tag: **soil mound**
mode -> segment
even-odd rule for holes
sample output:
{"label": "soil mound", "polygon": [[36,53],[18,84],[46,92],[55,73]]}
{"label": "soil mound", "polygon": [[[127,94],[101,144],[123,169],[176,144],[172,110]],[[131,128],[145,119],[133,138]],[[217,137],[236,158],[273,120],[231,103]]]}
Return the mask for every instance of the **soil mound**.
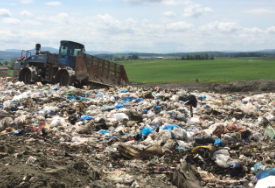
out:
{"label": "soil mound", "polygon": [[162,83],[157,83],[143,84],[137,83],[139,84],[132,84],[132,86],[142,87],[146,88],[151,87],[149,88],[156,87],[161,87],[166,89],[173,88],[182,88],[187,89],[191,91],[198,90],[201,92],[217,92],[221,93],[236,92],[274,92],[275,90],[275,80],[271,80],[263,79],[262,80],[252,81],[236,81],[228,83],[215,83],[193,82],[184,82]]}

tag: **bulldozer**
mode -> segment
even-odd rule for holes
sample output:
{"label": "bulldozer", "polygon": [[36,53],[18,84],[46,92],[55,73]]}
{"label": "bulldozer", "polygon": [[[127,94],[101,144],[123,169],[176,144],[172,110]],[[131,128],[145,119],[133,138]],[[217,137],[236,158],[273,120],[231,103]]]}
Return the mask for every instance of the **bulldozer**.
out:
{"label": "bulldozer", "polygon": [[35,44],[35,50],[21,51],[21,57],[14,63],[14,72],[13,77],[15,80],[22,81],[26,84],[32,84],[37,82],[58,84],[61,86],[67,86],[72,85],[80,87],[84,85],[93,85],[110,87],[117,86],[126,86],[130,83],[123,65],[117,64],[101,58],[85,53],[85,45],[71,41],[63,40],[60,42],[59,53],[51,53],[48,51],[41,51],[41,44]]}

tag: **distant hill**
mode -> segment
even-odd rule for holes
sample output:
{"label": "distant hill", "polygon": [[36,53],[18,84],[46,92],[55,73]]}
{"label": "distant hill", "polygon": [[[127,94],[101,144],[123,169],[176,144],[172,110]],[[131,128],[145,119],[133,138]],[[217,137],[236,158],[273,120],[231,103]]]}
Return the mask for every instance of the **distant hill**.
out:
{"label": "distant hill", "polygon": [[[139,56],[143,56],[143,55],[147,56],[160,55],[167,56],[171,55],[173,56],[178,55],[180,56],[186,54],[206,53],[214,55],[216,57],[225,57],[229,56],[226,54],[243,53],[248,53],[246,52],[236,51],[232,50],[229,50],[225,51],[216,51],[188,52],[184,52],[156,53],[152,53],[148,52],[140,53],[142,52],[124,51],[119,52],[101,51],[87,51],[85,52],[91,55],[112,55],[121,54],[125,55],[138,54]],[[14,49],[7,49],[3,51],[0,51],[0,59],[8,60],[13,58],[17,58],[21,56],[21,54],[22,50]],[[51,47],[45,47],[41,46],[41,51],[48,51],[52,53],[58,53],[60,49],[56,49]],[[275,55],[275,49],[266,49],[264,50],[254,51],[252,52],[258,53],[258,52],[267,54],[271,54],[272,57],[274,53]],[[34,54],[35,49],[30,50],[34,52],[31,53]]]}
{"label": "distant hill", "polygon": [[275,53],[275,49],[267,49],[263,50],[257,52],[270,53]]}
{"label": "distant hill", "polygon": [[9,60],[13,58],[19,58],[21,55],[21,51],[19,52],[14,52],[4,51],[0,51],[0,59],[7,60]]}
{"label": "distant hill", "polygon": [[6,49],[5,52],[10,52],[21,53],[22,50],[12,49]]}
{"label": "distant hill", "polygon": [[[41,50],[42,51],[48,51],[52,53],[58,53],[59,51],[59,49],[57,49],[50,47],[43,47],[42,45]],[[31,49],[34,51],[35,51],[35,49]]]}

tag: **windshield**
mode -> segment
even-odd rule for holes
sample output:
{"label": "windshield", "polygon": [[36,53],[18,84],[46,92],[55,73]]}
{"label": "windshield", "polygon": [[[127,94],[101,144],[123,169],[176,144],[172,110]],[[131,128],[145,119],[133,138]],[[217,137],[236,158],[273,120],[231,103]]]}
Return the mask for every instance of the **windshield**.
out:
{"label": "windshield", "polygon": [[66,56],[68,51],[68,47],[67,44],[62,44],[60,50],[60,55],[65,56]]}
{"label": "windshield", "polygon": [[73,56],[77,56],[78,51],[85,52],[85,48],[84,50],[83,46],[76,44],[72,44],[71,50],[70,51],[70,55]]}

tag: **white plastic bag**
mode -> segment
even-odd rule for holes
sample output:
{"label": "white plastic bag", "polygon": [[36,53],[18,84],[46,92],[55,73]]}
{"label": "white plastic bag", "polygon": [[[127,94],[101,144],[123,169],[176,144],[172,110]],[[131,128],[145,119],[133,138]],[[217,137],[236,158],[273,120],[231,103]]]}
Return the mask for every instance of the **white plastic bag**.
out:
{"label": "white plastic bag", "polygon": [[200,125],[201,123],[199,118],[193,117],[189,119],[188,124],[191,125]]}
{"label": "white plastic bag", "polygon": [[185,130],[180,128],[176,128],[176,126],[173,130],[173,137],[174,139],[183,140],[187,140],[187,134]]}
{"label": "white plastic bag", "polygon": [[112,118],[116,119],[116,120],[120,121],[124,119],[128,119],[129,121],[129,118],[126,114],[122,113],[115,113],[117,114],[113,114]]}
{"label": "white plastic bag", "polygon": [[275,186],[275,176],[269,176],[265,178],[259,180],[256,185],[255,188],[266,188]]}
{"label": "white plastic bag", "polygon": [[220,167],[224,168],[228,168],[230,166],[227,163],[228,160],[230,156],[228,150],[226,149],[221,149],[215,152],[214,153],[211,159],[214,160],[215,160],[216,164]]}

